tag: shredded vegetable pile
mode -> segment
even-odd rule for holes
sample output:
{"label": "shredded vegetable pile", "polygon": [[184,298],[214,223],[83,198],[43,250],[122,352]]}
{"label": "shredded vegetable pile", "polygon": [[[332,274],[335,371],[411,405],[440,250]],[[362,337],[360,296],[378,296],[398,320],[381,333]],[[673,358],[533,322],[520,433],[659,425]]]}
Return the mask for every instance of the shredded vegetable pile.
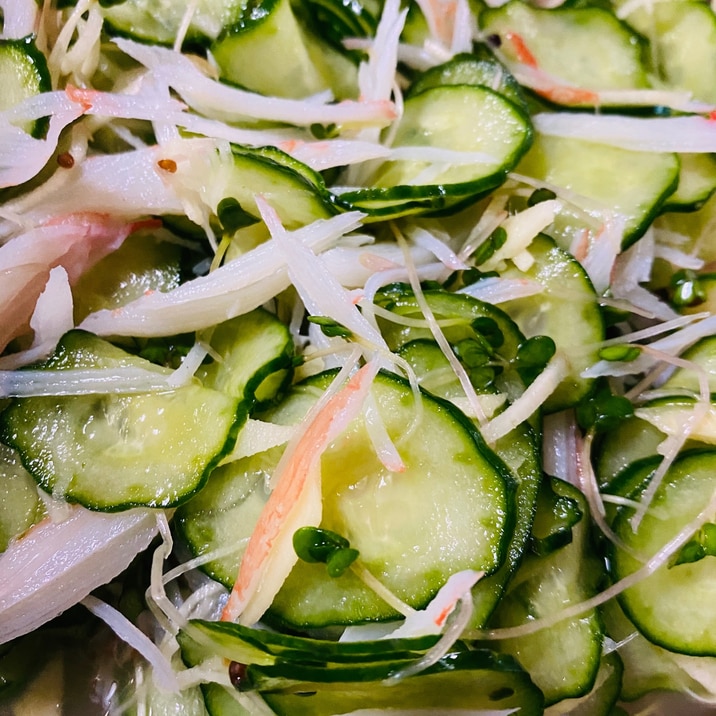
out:
{"label": "shredded vegetable pile", "polygon": [[228,715],[533,714],[711,713],[716,706],[716,301],[716,13],[702,0],[523,1],[519,0],[165,0],[1,0],[0,16],[0,714]]}

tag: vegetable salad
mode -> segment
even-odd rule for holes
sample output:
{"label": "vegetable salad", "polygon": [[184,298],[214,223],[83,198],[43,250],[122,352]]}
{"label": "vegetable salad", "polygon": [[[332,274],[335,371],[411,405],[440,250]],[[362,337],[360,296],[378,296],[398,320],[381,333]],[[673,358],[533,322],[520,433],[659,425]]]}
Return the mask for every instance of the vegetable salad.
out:
{"label": "vegetable salad", "polygon": [[539,714],[710,713],[716,702],[714,579],[716,565],[716,272],[716,14],[702,0],[614,0],[610,2],[498,0],[194,0],[190,2],[7,0],[0,2],[0,496],[0,714],[184,714],[209,715]]}

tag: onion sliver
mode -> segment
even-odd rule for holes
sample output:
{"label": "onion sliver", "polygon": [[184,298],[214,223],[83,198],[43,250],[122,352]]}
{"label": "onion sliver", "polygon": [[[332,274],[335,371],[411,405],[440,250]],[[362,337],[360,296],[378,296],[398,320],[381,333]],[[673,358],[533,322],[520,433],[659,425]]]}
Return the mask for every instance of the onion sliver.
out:
{"label": "onion sliver", "polygon": [[0,557],[0,644],[32,631],[83,599],[94,589],[106,583],[125,569],[136,555],[147,547],[157,531],[154,513],[147,509],[137,509],[117,514],[95,513],[80,507],[73,507],[68,519],[58,522],[46,519],[29,530],[23,537],[12,543]]}

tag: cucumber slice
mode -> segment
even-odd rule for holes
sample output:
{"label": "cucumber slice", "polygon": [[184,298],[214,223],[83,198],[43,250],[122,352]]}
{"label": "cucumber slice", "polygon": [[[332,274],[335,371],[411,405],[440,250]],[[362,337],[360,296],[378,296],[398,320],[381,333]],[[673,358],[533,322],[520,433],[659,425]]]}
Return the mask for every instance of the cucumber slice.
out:
{"label": "cucumber slice", "polygon": [[178,246],[142,233],[138,233],[127,237],[120,247],[105,257],[79,278],[73,287],[74,311],[75,323],[79,324],[90,313],[103,309],[113,309],[124,305],[148,292],[167,291],[177,287],[181,282],[180,259],[180,250]]}
{"label": "cucumber slice", "polygon": [[663,207],[663,211],[691,211],[698,210],[710,197],[716,190],[716,157],[711,154],[680,154],[679,158],[681,166],[678,185],[675,191],[667,199]]}
{"label": "cucumber slice", "polygon": [[[619,601],[625,613],[647,639],[664,648],[681,653],[706,656],[716,656],[716,619],[711,608],[715,594],[713,558],[707,554],[700,559],[662,565],[652,574],[620,594]],[[682,454],[674,461],[656,492],[648,511],[634,532],[631,523],[633,508],[622,507],[618,509],[613,524],[613,529],[626,546],[646,559],[650,558],[672,539],[706,507],[716,488],[716,451],[706,450]],[[610,568],[614,581],[623,579],[641,567],[642,563],[614,545],[611,551]],[[653,467],[648,465],[635,473],[630,483],[641,482],[640,486],[628,496],[638,501],[648,483]],[[688,545],[678,554],[686,559],[684,551]]]}
{"label": "cucumber slice", "polygon": [[[575,501],[584,516],[572,530],[573,538],[571,543],[545,556],[527,555],[512,581],[495,614],[494,623],[501,627],[514,626],[557,613],[572,604],[578,604],[594,595],[603,576],[603,567],[591,549],[589,531],[588,508],[584,497],[578,489],[553,477],[552,483],[560,493]],[[528,671],[536,685],[542,690],[547,704],[587,694],[593,687],[601,660],[603,631],[601,621],[595,609],[577,618],[563,620],[549,628],[527,635],[499,642],[499,649],[513,655]]]}
{"label": "cucumber slice", "polygon": [[500,63],[490,57],[483,57],[476,53],[465,53],[454,56],[450,61],[427,70],[410,85],[408,96],[412,96],[436,86],[449,85],[482,85],[497,92],[523,109],[527,110],[526,101],[522,88],[512,76]]}
{"label": "cucumber slice", "polygon": [[289,329],[274,315],[263,309],[258,309],[223,323],[213,329],[210,341],[211,346],[221,359],[200,367],[198,376],[206,386],[240,399],[249,405],[269,403],[280,393],[292,376],[294,345]]}
{"label": "cucumber slice", "polygon": [[538,135],[532,148],[518,167],[518,172],[566,189],[579,197],[580,208],[572,207],[566,202],[549,233],[565,250],[569,250],[576,237],[584,234],[585,228],[594,233],[600,232],[616,211],[626,219],[622,244],[624,249],[642,236],[677,186],[679,178],[679,161],[676,155],[665,153],[637,152],[576,139]]}
{"label": "cucumber slice", "polygon": [[[534,516],[537,493],[542,476],[537,437],[529,424],[523,423],[495,443],[494,450],[512,471],[517,483],[516,496],[516,518],[514,530],[508,547],[505,561],[496,573],[482,578],[473,588],[473,613],[470,627],[477,628],[484,627],[502,595],[509,580],[522,559]],[[416,372],[419,384],[444,399],[464,398],[464,392],[446,358],[437,344],[425,339],[417,339],[402,346],[397,353],[409,362]],[[481,394],[480,398],[488,398],[491,394]]]}
{"label": "cucumber slice", "polygon": [[652,643],[642,636],[634,625],[624,614],[617,600],[610,600],[601,608],[608,635],[620,644],[618,652],[624,666],[625,677],[622,685],[621,698],[626,701],[633,701],[651,692],[659,690],[669,690],[699,694],[699,684],[693,680],[679,667],[674,659],[674,654]]}
{"label": "cucumber slice", "polygon": [[[256,646],[246,647],[249,643],[277,651],[268,658],[263,654],[255,661],[249,661],[239,688],[256,690],[278,716],[330,716],[365,709],[371,713],[379,709],[401,713],[476,713],[501,711],[517,714],[541,714],[543,698],[526,673],[510,657],[483,649],[467,651],[459,644],[435,664],[416,675],[405,678],[390,686],[383,679],[414,662],[438,637],[428,637],[345,643],[286,636],[229,624],[193,621],[178,636],[184,661],[191,667],[216,659],[219,653],[227,659],[251,657]],[[221,716],[245,713],[230,690],[217,684],[210,684],[205,696],[210,713]]]}
{"label": "cucumber slice", "polygon": [[[498,8],[488,8],[479,14],[480,27],[486,35],[496,35],[501,39],[500,52],[508,62],[528,64],[534,62],[540,69],[567,85],[588,90],[613,90],[648,87],[647,76],[641,60],[642,46],[640,39],[609,10],[599,7],[566,7],[547,9],[534,7],[524,2],[514,0]],[[586,93],[563,93],[545,91],[543,97],[553,102],[574,106],[588,106],[595,101]],[[527,62],[526,53],[530,56]]]}
{"label": "cucumber slice", "polygon": [[[29,36],[22,39],[0,39],[0,85],[3,91],[0,97],[0,111],[6,110],[35,95],[52,89],[50,76],[45,57],[37,48],[33,36]],[[37,138],[43,134],[47,125],[47,119],[39,119],[21,125],[24,130]]]}
{"label": "cucumber slice", "polygon": [[549,477],[541,482],[537,498],[535,517],[532,526],[530,546],[531,551],[539,557],[546,556],[567,545],[573,541],[573,530],[584,517],[579,501],[574,499],[569,488],[564,489],[564,481]]}
{"label": "cucumber slice", "polygon": [[545,716],[617,716],[619,712],[614,710],[616,703],[619,698],[623,680],[624,667],[618,653],[612,652],[603,656],[600,665],[592,690],[584,696],[574,699],[565,699],[545,709]]}
{"label": "cucumber slice", "polygon": [[713,104],[716,100],[716,16],[712,8],[706,3],[688,0],[666,0],[652,5],[633,8],[626,17],[627,22],[648,39],[651,45],[652,70],[668,87],[692,92],[694,99]]}
{"label": "cucumber slice", "polygon": [[665,439],[665,435],[649,422],[638,417],[632,416],[620,422],[616,429],[606,433],[600,438],[593,451],[594,468],[601,489],[608,488],[620,473],[634,463],[639,460],[657,455],[657,447]]}
{"label": "cucumber slice", "polygon": [[559,248],[550,238],[540,235],[533,240],[528,249],[534,260],[532,267],[524,272],[512,265],[500,274],[504,277],[521,278],[528,277],[544,286],[544,291],[534,297],[514,300],[504,303],[502,307],[526,336],[546,335],[553,339],[558,351],[565,355],[569,363],[569,373],[543,405],[544,412],[554,412],[574,405],[589,392],[593,384],[593,380],[582,377],[581,373],[597,360],[597,346],[604,338],[603,318],[593,286],[581,264],[568,253]]}
{"label": "cucumber slice", "polygon": [[401,713],[473,713],[502,711],[519,716],[542,714],[543,702],[539,691],[515,661],[486,650],[478,650],[449,654],[418,675],[406,678],[389,687],[380,682],[395,671],[414,662],[399,661],[373,666],[337,668],[299,667],[292,663],[264,667],[248,666],[247,676],[261,692],[264,699],[278,716],[331,716],[365,710],[370,713],[380,710]]}
{"label": "cucumber slice", "polygon": [[[405,432],[415,415],[411,387],[399,377],[381,372],[374,384],[373,393],[386,427],[407,466],[405,473],[389,473],[376,458],[361,420],[354,423],[323,456],[323,527],[345,536],[360,553],[360,561],[394,593],[416,608],[423,607],[454,572],[469,568],[493,572],[502,564],[515,515],[510,471],[483,445],[471,424],[455,408],[425,394],[422,398],[422,418],[414,430]],[[237,544],[237,553],[206,565],[210,575],[231,587],[240,563],[242,542],[250,532],[267,496],[262,484],[280,458],[280,448],[218,469],[203,492],[179,510],[175,518],[193,553],[202,554],[223,545]],[[349,571],[336,578],[329,577],[324,565],[298,562],[275,599],[267,618],[304,628],[396,618],[396,613]],[[296,424],[331,381],[333,373],[325,373],[294,387],[286,400],[267,416],[280,424]],[[455,469],[443,470],[447,454]]]}
{"label": "cucumber slice", "polygon": [[[349,59],[311,34],[299,21],[289,0],[264,0],[251,6],[250,12],[244,15],[237,24],[227,29],[212,46],[211,51],[219,67],[223,79],[263,94],[291,98],[304,98],[331,88],[338,97],[355,96],[357,88],[357,68]],[[255,60],[262,57],[261,63]]]}
{"label": "cucumber slice", "polygon": [[36,485],[31,476],[22,466],[19,458],[14,451],[4,445],[0,444],[0,553],[6,550],[10,542],[42,519],[45,513],[44,507],[39,497]]}
{"label": "cucumber slice", "polygon": [[475,197],[500,185],[531,144],[532,130],[528,117],[521,109],[498,93],[484,87],[474,85],[440,85],[425,90],[407,99],[393,142],[393,147],[422,147],[452,152],[477,153],[484,156],[480,162],[457,163],[449,154],[445,160],[430,161],[396,160],[382,163],[366,182],[366,188],[343,192],[339,199],[353,207],[386,219],[394,210],[399,216],[404,205],[416,201],[441,200],[441,205],[425,204],[425,210],[443,208],[469,197]]}
{"label": "cucumber slice", "polygon": [[[156,44],[173,46],[187,9],[186,3],[167,0],[158,3],[151,0],[123,0],[119,2],[108,3],[103,9],[105,25],[112,33]],[[198,0],[186,36],[186,41],[195,44],[207,45],[219,36],[223,28],[235,22],[247,4],[246,0]]]}
{"label": "cucumber slice", "polygon": [[329,218],[337,213],[320,176],[304,165],[274,147],[255,149],[232,144],[233,162],[221,162],[217,171],[207,178],[207,202],[215,209],[224,198],[234,198],[244,211],[258,219],[260,215],[254,197],[261,195],[267,197],[279,216],[283,225],[290,230],[309,224],[318,219]]}
{"label": "cucumber slice", "polygon": [[[233,444],[242,416],[238,400],[196,384],[191,384],[172,391],[142,394],[39,397],[16,400],[0,417],[0,434],[4,442],[18,450],[24,465],[43,489],[70,502],[78,502],[91,509],[111,511],[126,509],[133,506],[168,507],[184,501],[199,489],[216,463]],[[131,355],[84,331],[74,330],[64,336],[55,353],[44,365],[48,369],[139,367],[166,375],[172,372]]]}
{"label": "cucumber slice", "polygon": [[[716,393],[716,336],[709,336],[700,340],[687,350],[681,357],[684,360],[692,362],[697,366],[705,371],[708,377],[709,389],[711,393]],[[677,369],[667,380],[662,387],[666,390],[675,392],[682,391],[688,391],[696,395],[700,393],[699,381],[696,372],[688,368],[683,367]]]}
{"label": "cucumber slice", "polygon": [[196,662],[201,658],[209,658],[216,655],[236,663],[267,665],[292,661],[297,663],[314,664],[318,662],[335,665],[362,665],[370,663],[414,659],[418,659],[439,640],[438,634],[420,637],[348,642],[340,642],[283,634],[263,629],[248,627],[233,623],[192,620],[177,637],[183,652],[191,652],[191,661]]}

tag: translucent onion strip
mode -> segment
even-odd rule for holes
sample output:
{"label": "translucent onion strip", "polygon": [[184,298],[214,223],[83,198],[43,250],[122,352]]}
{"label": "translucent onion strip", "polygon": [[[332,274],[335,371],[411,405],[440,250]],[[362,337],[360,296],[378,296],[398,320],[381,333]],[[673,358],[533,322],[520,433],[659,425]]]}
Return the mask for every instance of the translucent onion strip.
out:
{"label": "translucent onion strip", "polygon": [[137,509],[115,514],[91,512],[81,507],[70,507],[68,520],[54,522],[48,518],[33,527],[21,538],[13,542],[0,557],[0,643],[4,643],[35,629],[87,596],[92,590],[108,582],[125,569],[136,555],[147,547],[157,531],[155,518],[151,510]]}
{"label": "translucent onion strip", "polygon": [[234,118],[245,117],[289,123],[295,125],[308,126],[312,124],[367,125],[385,126],[395,119],[395,111],[392,103],[386,101],[360,102],[346,100],[336,104],[328,104],[311,99],[307,100],[297,100],[267,97],[223,84],[206,76],[185,56],[162,47],[145,45],[116,37],[115,42],[121,50],[148,68],[175,90],[192,107],[205,114],[219,118]]}
{"label": "translucent onion strip", "polygon": [[567,113],[541,113],[533,116],[532,120],[537,131],[545,135],[566,137],[601,143],[634,151],[692,153],[716,152],[716,120],[695,115],[691,116],[647,118],[605,114]]}
{"label": "translucent onion strip", "polygon": [[[266,303],[290,285],[285,257],[273,241],[269,240],[235,260],[202,277],[192,280],[169,292],[145,295],[119,309],[98,311],[85,319],[80,327],[100,335],[161,336],[198,330],[247,312]],[[340,236],[358,227],[363,214],[357,212],[351,212],[324,220],[320,220],[289,234],[292,240],[301,241],[312,251],[320,252],[332,246]]]}
{"label": "translucent onion strip", "polygon": [[159,686],[166,691],[174,692],[179,691],[180,687],[176,674],[170,663],[155,644],[120,612],[110,605],[91,595],[87,595],[81,602],[89,611],[108,625],[120,639],[135,649],[152,665],[153,675]]}

